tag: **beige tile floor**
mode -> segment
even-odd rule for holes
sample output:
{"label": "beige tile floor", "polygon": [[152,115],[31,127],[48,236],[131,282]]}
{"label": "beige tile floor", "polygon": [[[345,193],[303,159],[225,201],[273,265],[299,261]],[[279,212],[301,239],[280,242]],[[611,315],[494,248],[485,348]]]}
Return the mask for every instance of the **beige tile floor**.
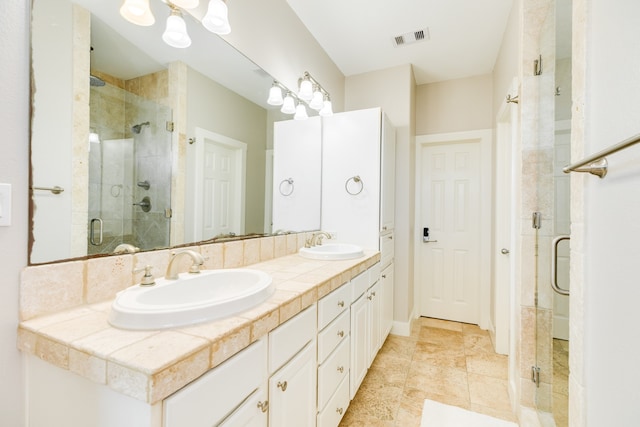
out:
{"label": "beige tile floor", "polygon": [[420,426],[421,414],[424,399],[430,399],[515,422],[515,416],[511,413],[507,388],[508,358],[495,353],[488,333],[473,325],[427,318],[420,318],[413,322],[411,337],[389,336],[373,363],[341,423],[342,427],[364,426],[369,427],[405,427]]}

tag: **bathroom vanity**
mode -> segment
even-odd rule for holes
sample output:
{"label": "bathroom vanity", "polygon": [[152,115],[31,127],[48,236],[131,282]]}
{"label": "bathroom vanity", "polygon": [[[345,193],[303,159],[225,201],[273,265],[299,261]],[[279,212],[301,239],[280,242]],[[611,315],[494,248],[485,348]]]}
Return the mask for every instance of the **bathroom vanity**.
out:
{"label": "bathroom vanity", "polygon": [[338,261],[310,260],[294,254],[251,265],[272,275],[276,289],[274,295],[259,306],[229,318],[187,327],[156,331],[130,331],[113,328],[106,322],[111,302],[81,305],[62,312],[23,321],[19,329],[19,348],[26,353],[29,426],[65,427],[78,425],[130,427],[227,426],[337,426],[381,345],[391,328],[392,287],[386,286],[381,274],[379,251],[366,251],[362,258]]}

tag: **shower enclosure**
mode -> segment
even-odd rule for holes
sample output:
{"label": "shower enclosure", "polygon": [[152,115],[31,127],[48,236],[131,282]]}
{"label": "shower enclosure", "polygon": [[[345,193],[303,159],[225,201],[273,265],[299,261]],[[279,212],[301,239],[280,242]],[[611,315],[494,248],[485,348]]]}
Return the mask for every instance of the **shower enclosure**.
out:
{"label": "shower enclosure", "polygon": [[93,76],[91,80],[90,103],[89,177],[88,255],[110,253],[120,244],[125,242],[141,249],[152,249],[169,245],[171,211],[170,207],[171,181],[171,140],[170,123],[172,119],[171,108]]}

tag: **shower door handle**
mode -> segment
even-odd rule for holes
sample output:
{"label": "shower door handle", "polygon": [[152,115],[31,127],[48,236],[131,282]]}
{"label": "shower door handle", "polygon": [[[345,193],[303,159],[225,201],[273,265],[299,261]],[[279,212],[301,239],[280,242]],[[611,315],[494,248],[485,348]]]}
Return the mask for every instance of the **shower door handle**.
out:
{"label": "shower door handle", "polygon": [[558,294],[568,296],[570,292],[569,290],[560,288],[557,283],[557,259],[558,261],[557,252],[557,247],[560,242],[564,240],[570,240],[570,236],[566,235],[560,235],[554,239],[552,243],[551,254],[552,259],[551,266],[551,286],[554,291]]}
{"label": "shower door handle", "polygon": [[[98,218],[93,218],[90,223],[90,242],[92,245],[97,246],[102,245],[103,241],[103,223],[102,219]],[[99,232],[98,234],[99,238],[96,242],[95,233],[95,226],[96,222],[99,226]]]}

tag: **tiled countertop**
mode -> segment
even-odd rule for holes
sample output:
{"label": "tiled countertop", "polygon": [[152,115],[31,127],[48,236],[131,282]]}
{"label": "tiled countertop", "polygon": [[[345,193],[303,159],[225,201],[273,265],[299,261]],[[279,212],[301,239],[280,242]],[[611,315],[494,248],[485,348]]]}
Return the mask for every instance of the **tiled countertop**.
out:
{"label": "tiled countertop", "polygon": [[229,358],[318,300],[378,262],[381,255],[376,251],[365,251],[365,256],[357,259],[337,261],[310,260],[294,254],[247,266],[271,274],[276,290],[272,297],[259,306],[229,318],[191,326],[164,330],[140,331],[121,330],[110,326],[107,320],[112,301],[83,305],[53,314],[35,318],[19,323],[18,348],[58,367],[68,370],[97,383],[105,385],[121,393],[152,404],[160,401]]}

